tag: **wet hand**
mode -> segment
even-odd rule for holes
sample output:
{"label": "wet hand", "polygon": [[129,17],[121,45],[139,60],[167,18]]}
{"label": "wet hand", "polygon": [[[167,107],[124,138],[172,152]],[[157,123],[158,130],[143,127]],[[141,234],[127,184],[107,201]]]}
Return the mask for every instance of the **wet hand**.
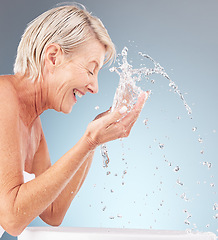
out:
{"label": "wet hand", "polygon": [[141,111],[147,98],[148,98],[149,92],[144,92],[140,94],[137,102],[129,113],[127,113],[127,108],[126,106],[116,109],[112,112],[108,111],[97,116],[94,121],[89,124],[86,131],[85,136],[90,145],[90,149],[94,149],[98,146],[102,144],[116,139],[123,138],[129,136],[131,130],[134,124],[138,118]]}

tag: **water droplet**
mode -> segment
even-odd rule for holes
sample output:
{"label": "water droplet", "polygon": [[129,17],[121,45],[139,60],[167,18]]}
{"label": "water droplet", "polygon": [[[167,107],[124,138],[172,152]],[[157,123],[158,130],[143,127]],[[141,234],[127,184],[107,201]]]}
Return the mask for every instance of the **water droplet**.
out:
{"label": "water droplet", "polygon": [[179,166],[176,166],[174,169],[175,173],[176,172],[180,170]]}
{"label": "water droplet", "polygon": [[207,224],[206,227],[207,228],[211,225],[209,224]]}
{"label": "water droplet", "polygon": [[96,105],[95,110],[98,110],[99,108],[99,106],[97,106]]}
{"label": "water droplet", "polygon": [[118,214],[117,215],[118,218],[122,218],[122,215]]}
{"label": "water droplet", "polygon": [[187,219],[191,218],[193,216],[190,214],[188,214]]}
{"label": "water droplet", "polygon": [[103,211],[107,210],[106,209],[106,206],[104,206],[102,210]]}
{"label": "water droplet", "polygon": [[211,166],[213,165],[209,162],[203,162],[203,165],[205,165],[209,168],[213,167]]}
{"label": "water droplet", "polygon": [[203,143],[203,140],[200,136],[198,139],[199,143]]}
{"label": "water droplet", "polygon": [[188,200],[185,193],[183,193],[180,197],[186,201],[188,201]]}
{"label": "water droplet", "polygon": [[193,127],[192,130],[194,133],[197,129],[197,127]]}
{"label": "water droplet", "polygon": [[110,72],[114,72],[116,68],[114,67],[113,67],[109,69]]}
{"label": "water droplet", "polygon": [[218,210],[218,203],[214,203],[213,208],[213,210]]}
{"label": "water droplet", "polygon": [[146,120],[143,120],[143,122],[146,126],[148,123],[148,119],[144,119]]}
{"label": "water droplet", "polygon": [[213,216],[215,218],[213,219],[218,219],[218,213]]}
{"label": "water droplet", "polygon": [[115,190],[111,189],[111,193],[114,193],[114,191]]}
{"label": "water droplet", "polygon": [[116,218],[114,216],[110,216],[110,217],[108,218],[112,220]]}
{"label": "water droplet", "polygon": [[185,224],[190,225],[190,222],[187,220],[184,221]]}
{"label": "water droplet", "polygon": [[204,154],[204,151],[202,150],[199,152],[202,154]]}
{"label": "water droplet", "polygon": [[164,148],[164,144],[159,144],[159,148],[162,149]]}
{"label": "water droplet", "polygon": [[107,148],[106,144],[102,144],[104,145],[101,145],[101,154],[103,158],[103,167],[106,168],[107,168],[110,161],[108,154]]}
{"label": "water droplet", "polygon": [[111,173],[109,170],[106,174],[106,175],[110,175]]}
{"label": "water droplet", "polygon": [[210,186],[213,187],[216,185],[213,183],[211,183]]}
{"label": "water droplet", "polygon": [[179,185],[183,186],[184,185],[178,178],[176,183]]}

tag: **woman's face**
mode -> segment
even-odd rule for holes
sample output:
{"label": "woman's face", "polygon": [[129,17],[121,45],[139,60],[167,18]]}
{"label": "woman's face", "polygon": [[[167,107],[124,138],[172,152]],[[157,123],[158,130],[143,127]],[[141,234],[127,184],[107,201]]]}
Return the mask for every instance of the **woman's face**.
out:
{"label": "woman's face", "polygon": [[104,45],[97,40],[93,39],[88,42],[74,51],[70,60],[56,68],[52,78],[51,85],[52,91],[56,91],[53,93],[54,99],[54,108],[58,111],[66,113],[70,113],[74,104],[77,102],[77,98],[84,96],[87,92],[94,93],[98,93],[98,73],[103,65],[106,51]]}

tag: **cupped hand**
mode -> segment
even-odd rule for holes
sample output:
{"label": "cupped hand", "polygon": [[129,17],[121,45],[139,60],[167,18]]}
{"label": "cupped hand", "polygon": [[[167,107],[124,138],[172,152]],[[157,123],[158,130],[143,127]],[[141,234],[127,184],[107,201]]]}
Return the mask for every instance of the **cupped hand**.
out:
{"label": "cupped hand", "polygon": [[116,139],[123,138],[129,136],[130,132],[140,113],[149,95],[149,92],[142,92],[138,98],[137,102],[129,113],[127,113],[127,107],[125,106],[116,109],[112,112],[109,110],[97,116],[94,121],[91,122],[88,126],[85,134],[86,138],[90,145],[90,148],[93,149],[102,144]]}

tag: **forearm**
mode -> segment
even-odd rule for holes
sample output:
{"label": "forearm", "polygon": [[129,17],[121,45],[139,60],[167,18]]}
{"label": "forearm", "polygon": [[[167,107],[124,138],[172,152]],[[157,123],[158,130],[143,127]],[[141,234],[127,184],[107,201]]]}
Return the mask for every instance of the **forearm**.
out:
{"label": "forearm", "polygon": [[9,223],[10,231],[14,229],[20,229],[15,231],[22,231],[34,218],[38,216],[54,201],[67,186],[68,190],[65,194],[76,190],[76,185],[71,191],[69,188],[70,182],[73,178],[77,172],[87,159],[87,155],[91,152],[90,148],[90,144],[87,142],[85,137],[82,137],[79,142],[62,157],[52,166],[50,168],[35,179],[27,183],[21,184],[11,189],[9,198],[10,200],[9,209],[9,213],[7,216],[6,225],[4,226],[6,231]]}
{"label": "forearm", "polygon": [[74,176],[72,178],[68,184],[53,203],[40,215],[40,218],[47,223],[51,225],[60,225],[72,201],[80,189],[87,175],[91,165],[94,154],[94,150],[87,155],[86,159],[82,165],[78,170]]}

